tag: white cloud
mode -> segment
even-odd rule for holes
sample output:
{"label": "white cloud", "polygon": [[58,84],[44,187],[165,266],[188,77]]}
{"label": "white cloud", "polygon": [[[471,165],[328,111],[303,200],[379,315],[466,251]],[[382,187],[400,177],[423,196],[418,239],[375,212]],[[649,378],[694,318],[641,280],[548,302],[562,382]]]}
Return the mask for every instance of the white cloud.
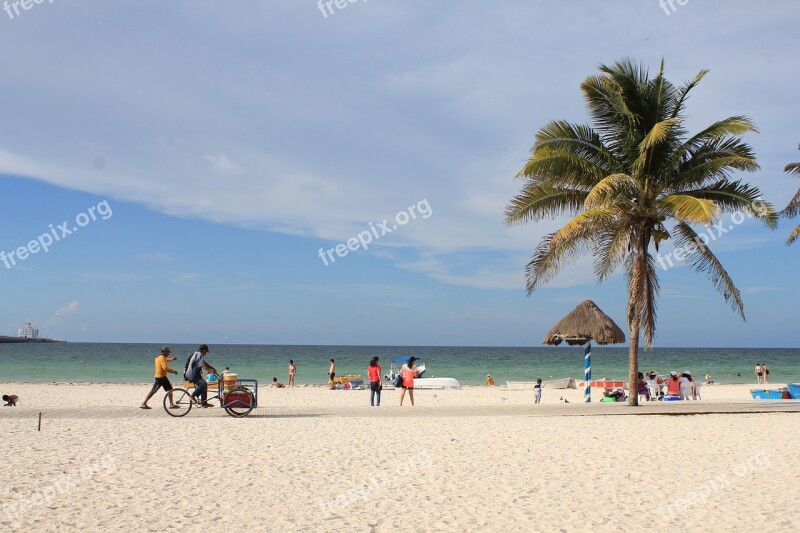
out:
{"label": "white cloud", "polygon": [[44,326],[50,326],[73,314],[78,311],[79,305],[78,300],[73,300],[66,305],[58,308],[54,311],[52,316],[45,321]]}
{"label": "white cloud", "polygon": [[[796,124],[783,108],[800,80],[798,71],[775,66],[793,63],[797,40],[792,24],[796,8],[792,2],[773,2],[768,9],[755,4],[693,5],[668,18],[653,4],[588,3],[530,4],[511,2],[491,10],[443,9],[425,2],[371,4],[322,26],[311,6],[291,3],[264,3],[218,15],[214,8],[192,5],[191,16],[179,27],[156,28],[146,36],[136,31],[147,10],[126,12],[130,25],[90,25],[99,47],[91,45],[92,65],[81,62],[91,44],[85,38],[91,20],[119,20],[116,3],[72,7],[36,25],[14,24],[0,35],[0,45],[22,44],[3,60],[4,74],[16,82],[0,88],[0,97],[16,105],[6,110],[6,122],[29,124],[22,130],[0,132],[0,172],[30,177],[61,186],[148,205],[164,213],[340,242],[425,197],[435,213],[373,244],[374,248],[406,248],[425,259],[439,260],[434,268],[417,270],[450,282],[480,286],[511,286],[524,266],[514,253],[529,252],[557,222],[507,229],[502,225],[504,204],[520,189],[513,177],[525,160],[536,130],[552,119],[587,120],[578,84],[602,62],[615,61],[626,49],[655,68],[663,55],[670,78],[679,83],[705,66],[713,69],[689,104],[694,129],[730,114],[746,113],[754,117],[763,134],[752,140],[774,180],[761,180],[777,205],[797,186],[780,171],[785,163],[796,160],[796,141],[786,142]],[[450,261],[449,253],[494,250],[508,252],[506,263],[482,272],[470,272]],[[563,44],[554,35],[592,33],[596,20],[606,20],[609,38],[587,55],[581,42]],[[761,243],[738,232],[724,246],[758,247]],[[292,57],[275,55],[269,69],[254,69],[272,50],[292,49]],[[165,17],[185,12],[186,2],[161,5]],[[100,171],[91,169],[97,154],[105,154],[109,163]],[[197,58],[225,68],[191,69]],[[53,56],[48,45],[57,34],[63,54]],[[158,42],[195,42],[192,48],[157,46]],[[719,54],[719,42],[736,42],[731,54]],[[748,77],[741,77],[742,53],[747,55]],[[199,39],[208,27],[215,27],[214,39]],[[412,27],[418,38],[410,42],[402,36]],[[767,29],[776,39],[754,38]],[[59,117],[40,126],[39,116]],[[429,47],[443,35],[449,36],[441,46]],[[332,42],[337,53],[319,53]],[[253,47],[250,32],[259,34],[259,45]],[[52,84],[52,72],[59,72],[59,84]]]}
{"label": "white cloud", "polygon": [[225,175],[241,174],[244,169],[231,161],[228,157],[223,154],[212,155],[208,154],[204,155],[204,159],[210,163],[212,167],[218,174]]}
{"label": "white cloud", "polygon": [[173,256],[171,254],[158,252],[152,252],[135,255],[134,259],[141,262],[169,262],[173,260]]}

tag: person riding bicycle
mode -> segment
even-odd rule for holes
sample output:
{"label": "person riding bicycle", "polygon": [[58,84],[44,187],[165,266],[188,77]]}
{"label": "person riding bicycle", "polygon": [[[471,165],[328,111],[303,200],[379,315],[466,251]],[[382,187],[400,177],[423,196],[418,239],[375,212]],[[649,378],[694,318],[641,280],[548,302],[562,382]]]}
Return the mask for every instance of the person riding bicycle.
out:
{"label": "person riding bicycle", "polygon": [[213,407],[207,400],[207,385],[202,375],[202,370],[205,369],[207,373],[217,374],[216,369],[204,360],[210,350],[207,345],[203,344],[192,355],[188,363],[184,376],[189,381],[195,385],[195,390],[192,394],[192,398],[196,401],[199,396],[201,407]]}

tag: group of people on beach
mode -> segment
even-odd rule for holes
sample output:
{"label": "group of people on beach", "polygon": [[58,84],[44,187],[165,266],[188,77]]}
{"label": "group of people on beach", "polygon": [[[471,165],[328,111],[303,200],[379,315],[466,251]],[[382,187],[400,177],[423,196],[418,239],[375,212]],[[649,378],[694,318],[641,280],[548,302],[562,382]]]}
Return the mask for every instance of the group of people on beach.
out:
{"label": "group of people on beach", "polygon": [[768,380],[770,371],[766,363],[757,363],[755,367],[754,372],[757,378],[757,384],[769,384]]}
{"label": "group of people on beach", "polygon": [[[666,398],[678,398],[682,400],[696,400],[700,399],[699,384],[694,378],[688,369],[679,375],[677,371],[671,371],[668,378],[664,379],[658,376],[655,371],[648,372],[646,375],[641,372],[638,373],[638,393],[640,397],[648,401],[662,400]],[[706,373],[706,381],[710,383],[710,374]]]}

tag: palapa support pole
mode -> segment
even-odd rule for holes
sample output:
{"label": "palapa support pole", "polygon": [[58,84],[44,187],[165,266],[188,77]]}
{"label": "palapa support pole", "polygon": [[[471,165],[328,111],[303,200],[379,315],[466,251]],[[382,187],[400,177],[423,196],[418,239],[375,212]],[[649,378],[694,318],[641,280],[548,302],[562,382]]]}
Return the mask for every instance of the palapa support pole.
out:
{"label": "palapa support pole", "polygon": [[41,411],[40,413],[39,411],[38,429],[38,431],[41,431],[42,415]]}
{"label": "palapa support pole", "polygon": [[591,403],[591,385],[590,381],[591,379],[591,339],[587,339],[585,346],[584,369],[585,378],[584,383],[585,383],[584,390],[584,403]]}

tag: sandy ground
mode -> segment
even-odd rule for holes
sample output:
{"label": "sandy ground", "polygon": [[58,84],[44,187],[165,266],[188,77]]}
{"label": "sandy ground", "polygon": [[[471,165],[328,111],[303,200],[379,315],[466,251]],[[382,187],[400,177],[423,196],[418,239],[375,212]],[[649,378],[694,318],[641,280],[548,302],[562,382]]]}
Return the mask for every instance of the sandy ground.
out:
{"label": "sandy ground", "polygon": [[[259,415],[241,419],[226,417],[220,409],[194,410],[183,418],[168,418],[155,397],[150,411],[137,409],[149,385],[2,384],[3,393],[13,392],[22,398],[18,408],[0,408],[0,419],[6,439],[6,453],[0,475],[0,531],[205,531],[217,529],[246,531],[577,531],[589,528],[607,531],[673,530],[677,531],[800,530],[797,444],[800,439],[800,413],[757,413],[678,416],[615,416],[631,409],[621,405],[568,406],[558,398],[580,403],[580,391],[545,391],[541,406],[532,406],[532,393],[475,387],[459,391],[417,391],[417,407],[398,407],[398,391],[385,391],[381,409],[367,407],[367,391],[329,391],[319,387],[261,390]],[[702,399],[691,406],[751,408],[765,403],[749,399],[749,386],[705,386]],[[38,411],[45,413],[42,432],[36,430]]]}

